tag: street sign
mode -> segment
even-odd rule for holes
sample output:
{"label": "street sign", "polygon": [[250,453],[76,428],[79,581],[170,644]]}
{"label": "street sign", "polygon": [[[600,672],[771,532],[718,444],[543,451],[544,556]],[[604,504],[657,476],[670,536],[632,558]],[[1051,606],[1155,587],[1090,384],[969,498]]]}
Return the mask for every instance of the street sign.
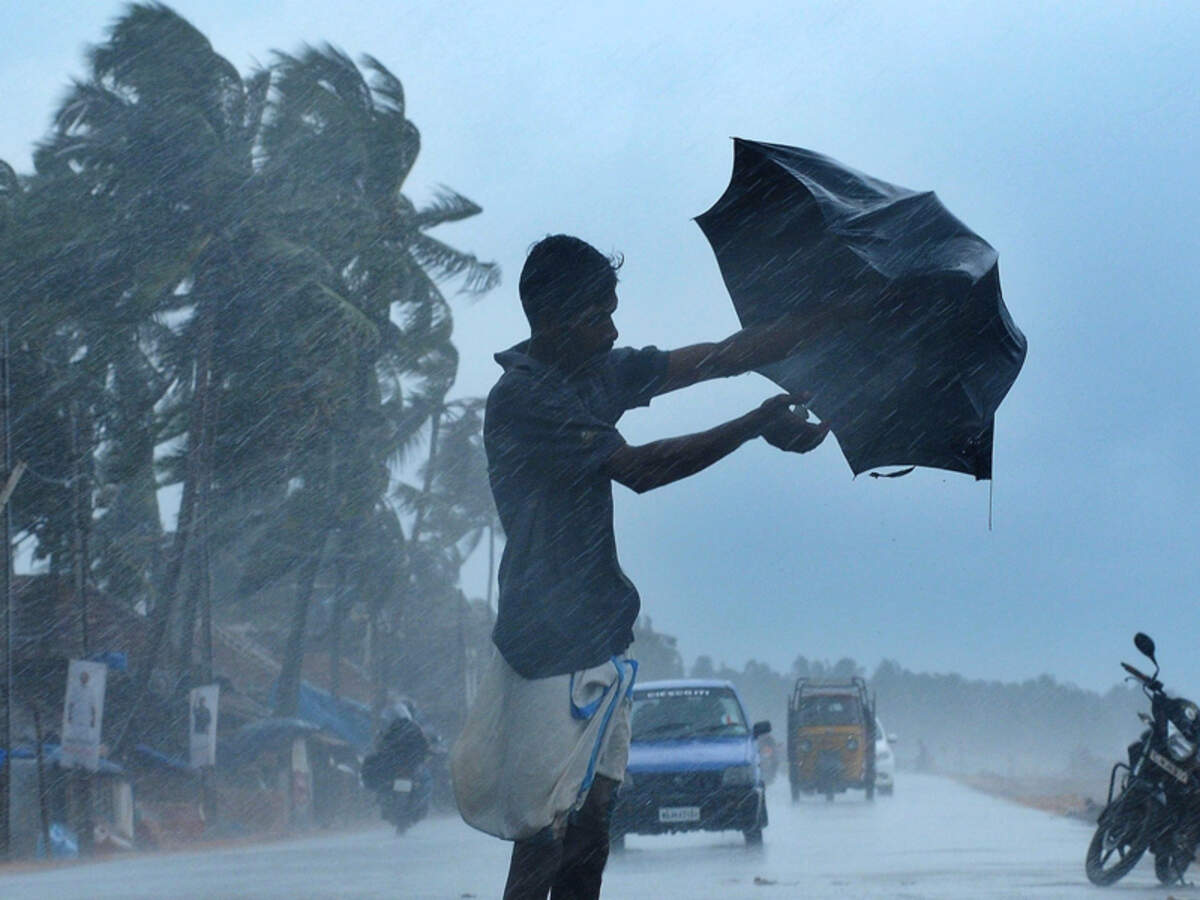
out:
{"label": "street sign", "polygon": [[100,749],[107,668],[104,663],[70,659],[64,703],[62,731],[62,763],[64,767],[96,771],[99,766]]}
{"label": "street sign", "polygon": [[219,684],[211,684],[194,688],[190,691],[188,700],[189,746],[190,764],[195,768],[206,766],[216,766],[216,743],[219,690]]}

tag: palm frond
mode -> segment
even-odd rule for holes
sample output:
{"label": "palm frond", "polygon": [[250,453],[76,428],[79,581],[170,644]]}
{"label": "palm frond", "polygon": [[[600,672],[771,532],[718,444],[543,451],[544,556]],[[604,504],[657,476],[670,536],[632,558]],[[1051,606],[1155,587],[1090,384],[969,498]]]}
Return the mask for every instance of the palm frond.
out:
{"label": "palm frond", "polygon": [[380,336],[375,324],[359,310],[355,304],[323,282],[317,282],[317,299],[323,299],[328,307],[333,310],[357,343],[364,346],[373,346],[378,343]]}
{"label": "palm frond", "polygon": [[370,82],[373,93],[387,101],[386,105],[393,111],[401,116],[405,115],[405,97],[403,88],[399,79],[376,58],[368,54],[361,56],[363,64],[373,73]]}
{"label": "palm frond", "polygon": [[414,217],[414,224],[416,228],[425,230],[446,223],[463,220],[479,214],[484,210],[474,202],[443,185],[438,187],[434,201],[428,206],[418,211]]}
{"label": "palm frond", "polygon": [[245,82],[246,104],[242,124],[242,143],[248,147],[252,146],[262,127],[271,85],[271,72],[267,69],[258,69]]}
{"label": "palm frond", "polygon": [[14,196],[20,192],[20,181],[14,169],[6,162],[0,159],[0,199],[7,199]]}
{"label": "palm frond", "polygon": [[438,240],[422,233],[416,233],[407,248],[420,265],[435,277],[449,279],[463,276],[461,292],[479,294],[489,291],[500,283],[500,266],[493,262],[482,262],[474,255],[457,250]]}

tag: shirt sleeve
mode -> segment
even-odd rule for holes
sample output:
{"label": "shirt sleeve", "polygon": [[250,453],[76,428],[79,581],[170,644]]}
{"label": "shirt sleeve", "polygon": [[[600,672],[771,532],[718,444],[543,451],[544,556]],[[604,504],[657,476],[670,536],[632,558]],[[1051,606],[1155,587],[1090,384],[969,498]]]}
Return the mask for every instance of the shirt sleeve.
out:
{"label": "shirt sleeve", "polygon": [[667,375],[668,353],[652,345],[638,349],[627,347],[615,349],[609,355],[607,378],[611,394],[621,408],[625,410],[649,405],[652,398],[659,393]]}
{"label": "shirt sleeve", "polygon": [[578,474],[601,470],[615,452],[626,444],[615,427],[592,414],[571,394],[546,390],[533,383],[526,383],[523,390],[506,391],[493,410],[497,448],[515,462],[568,478]]}

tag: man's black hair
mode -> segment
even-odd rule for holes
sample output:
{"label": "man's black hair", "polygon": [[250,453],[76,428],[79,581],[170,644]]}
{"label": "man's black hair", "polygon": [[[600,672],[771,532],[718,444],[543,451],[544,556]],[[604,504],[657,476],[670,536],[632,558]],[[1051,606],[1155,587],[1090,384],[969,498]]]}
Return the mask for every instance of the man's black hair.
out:
{"label": "man's black hair", "polygon": [[519,292],[523,308],[531,326],[536,327],[564,322],[591,307],[605,304],[617,283],[617,272],[624,260],[619,256],[608,257],[581,239],[563,234],[549,236],[535,243],[530,250],[520,276]]}

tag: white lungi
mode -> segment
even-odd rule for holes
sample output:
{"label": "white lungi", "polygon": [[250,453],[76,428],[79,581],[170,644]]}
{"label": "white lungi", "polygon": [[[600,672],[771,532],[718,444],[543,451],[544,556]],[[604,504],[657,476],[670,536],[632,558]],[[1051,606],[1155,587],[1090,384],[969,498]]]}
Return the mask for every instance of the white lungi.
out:
{"label": "white lungi", "polygon": [[630,744],[630,695],[637,664],[621,656],[582,672],[527,680],[516,673],[495,648],[462,733],[452,749],[450,764],[456,802],[464,820],[477,829],[506,840],[523,840],[558,822],[583,804],[596,774],[620,781],[624,776]]}

